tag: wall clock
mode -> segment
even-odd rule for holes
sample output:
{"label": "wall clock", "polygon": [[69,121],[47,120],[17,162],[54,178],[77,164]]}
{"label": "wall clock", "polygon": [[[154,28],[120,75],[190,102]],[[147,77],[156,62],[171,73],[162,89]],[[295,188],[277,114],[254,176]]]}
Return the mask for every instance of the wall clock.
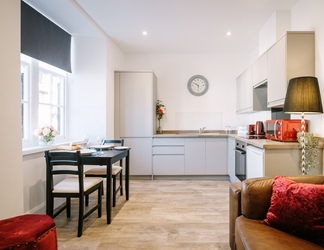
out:
{"label": "wall clock", "polygon": [[207,79],[204,77],[200,75],[193,75],[189,80],[187,86],[190,93],[195,96],[201,96],[205,94],[208,90],[209,85]]}

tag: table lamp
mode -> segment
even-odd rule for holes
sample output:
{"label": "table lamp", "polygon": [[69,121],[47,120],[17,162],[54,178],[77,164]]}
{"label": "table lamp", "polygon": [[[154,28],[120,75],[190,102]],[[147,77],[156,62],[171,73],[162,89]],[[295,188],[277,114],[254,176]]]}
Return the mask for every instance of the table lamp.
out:
{"label": "table lamp", "polygon": [[284,113],[295,114],[301,114],[301,130],[302,160],[302,173],[304,174],[306,173],[305,164],[305,125],[304,114],[310,114],[323,113],[323,109],[318,81],[316,77],[304,76],[290,79],[287,91],[284,105],[283,110]]}

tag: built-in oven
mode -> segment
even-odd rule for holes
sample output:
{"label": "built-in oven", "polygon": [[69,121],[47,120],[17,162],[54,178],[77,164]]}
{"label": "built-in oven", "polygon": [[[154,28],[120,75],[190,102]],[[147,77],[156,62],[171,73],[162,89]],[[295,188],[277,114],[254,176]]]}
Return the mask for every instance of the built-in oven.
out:
{"label": "built-in oven", "polygon": [[246,143],[239,140],[236,140],[235,145],[236,145],[234,151],[235,149],[235,174],[238,179],[242,181],[246,179],[246,148],[247,144]]}

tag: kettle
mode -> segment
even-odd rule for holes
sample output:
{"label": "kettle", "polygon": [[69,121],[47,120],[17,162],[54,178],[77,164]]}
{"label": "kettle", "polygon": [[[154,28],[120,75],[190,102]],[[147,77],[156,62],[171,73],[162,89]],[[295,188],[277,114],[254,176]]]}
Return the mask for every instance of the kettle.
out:
{"label": "kettle", "polygon": [[264,126],[262,121],[257,121],[255,127],[255,134],[258,135],[263,135],[264,133]]}

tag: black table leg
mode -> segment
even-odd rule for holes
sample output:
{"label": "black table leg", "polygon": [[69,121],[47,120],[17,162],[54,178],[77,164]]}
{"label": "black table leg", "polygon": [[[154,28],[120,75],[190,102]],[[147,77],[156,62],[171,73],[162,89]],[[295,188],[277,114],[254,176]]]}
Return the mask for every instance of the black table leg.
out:
{"label": "black table leg", "polygon": [[108,160],[107,166],[107,170],[106,187],[106,208],[107,224],[110,224],[111,222],[112,203],[111,201],[112,197],[111,198],[112,192],[112,186],[111,188],[112,182],[112,165],[111,160]]}
{"label": "black table leg", "polygon": [[128,151],[128,154],[126,158],[126,166],[125,181],[126,196],[126,200],[129,200],[129,166],[130,158],[129,160],[130,156],[130,151]]}

